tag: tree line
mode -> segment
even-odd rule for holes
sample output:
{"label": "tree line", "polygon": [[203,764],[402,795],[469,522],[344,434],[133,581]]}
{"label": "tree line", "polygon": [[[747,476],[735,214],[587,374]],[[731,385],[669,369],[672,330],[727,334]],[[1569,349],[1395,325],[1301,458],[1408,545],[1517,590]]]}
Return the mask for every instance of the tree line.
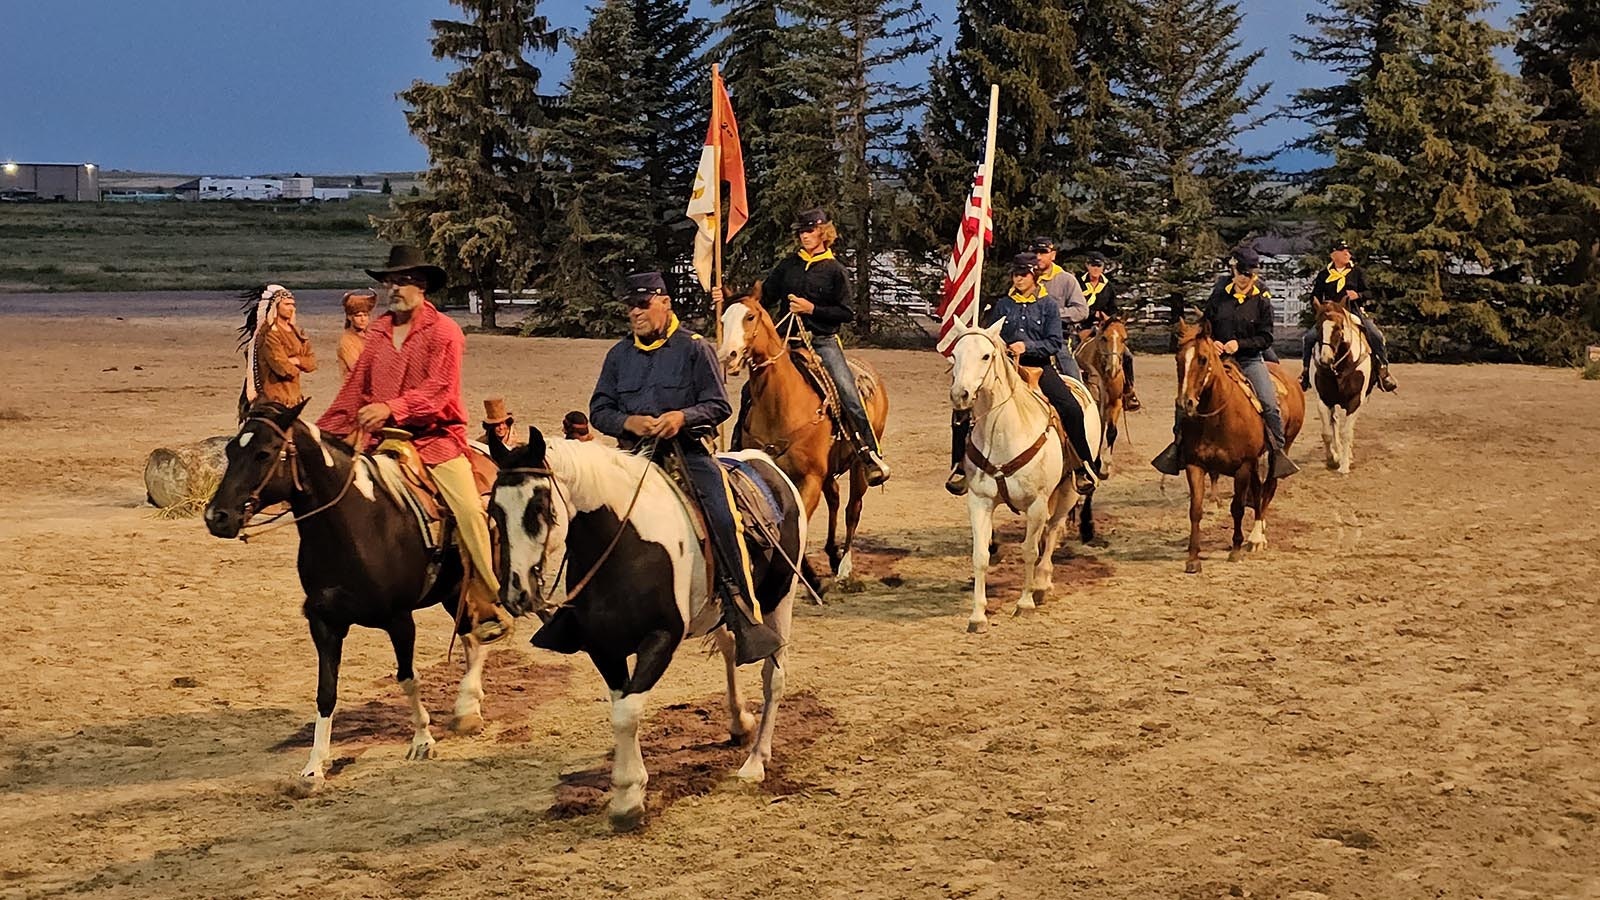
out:
{"label": "tree line", "polygon": [[[1509,33],[1487,22],[1485,0],[1327,0],[1292,40],[1295,59],[1328,75],[1281,110],[1262,104],[1269,87],[1253,74],[1264,49],[1241,44],[1239,3],[1208,0],[956,0],[954,44],[935,55],[934,21],[916,0],[716,0],[717,23],[692,15],[687,0],[597,0],[581,33],[552,28],[534,0],[454,0],[461,17],[433,22],[433,54],[456,65],[443,84],[418,82],[401,94],[411,128],[431,154],[424,195],[396,199],[379,232],[427,246],[450,271],[456,292],[532,291],[540,297],[523,329],[559,335],[610,334],[621,311],[613,288],[630,269],[670,269],[675,298],[691,306],[706,302],[685,265],[694,233],[683,213],[709,114],[709,64],[721,63],[744,145],[751,218],[724,255],[729,283],[748,286],[793,247],[787,224],[796,211],[821,205],[836,217],[865,335],[893,324],[894,310],[876,300],[894,288],[933,292],[983,147],[989,83],[1002,86],[993,187],[997,260],[1039,233],[1061,240],[1064,258],[1095,249],[1114,259],[1118,277],[1140,301],[1178,309],[1209,283],[1228,247],[1278,229],[1349,240],[1381,294],[1375,306],[1400,357],[1571,362],[1600,334],[1600,20],[1590,0],[1526,0]],[[1268,157],[1241,150],[1242,137],[1285,115],[1307,123],[1299,146],[1323,162],[1290,182],[1273,174]],[[539,66],[564,43],[574,56],[568,78],[552,91]],[[1514,46],[1517,72],[1506,70],[1496,53]],[[483,325],[497,325],[495,304],[486,303]]]}

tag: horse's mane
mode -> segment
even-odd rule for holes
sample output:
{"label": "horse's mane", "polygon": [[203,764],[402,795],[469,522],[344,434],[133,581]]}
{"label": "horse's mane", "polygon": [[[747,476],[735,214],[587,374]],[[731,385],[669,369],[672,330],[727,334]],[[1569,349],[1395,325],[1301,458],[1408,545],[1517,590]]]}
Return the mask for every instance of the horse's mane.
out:
{"label": "horse's mane", "polygon": [[[582,497],[613,505],[607,498],[614,497],[619,488],[623,491],[624,503],[630,497],[640,478],[645,477],[646,467],[655,468],[648,458],[595,442],[561,440],[548,443],[542,464],[567,485],[575,503]],[[505,468],[527,466],[532,461],[517,455],[528,449],[524,447],[514,451]]]}

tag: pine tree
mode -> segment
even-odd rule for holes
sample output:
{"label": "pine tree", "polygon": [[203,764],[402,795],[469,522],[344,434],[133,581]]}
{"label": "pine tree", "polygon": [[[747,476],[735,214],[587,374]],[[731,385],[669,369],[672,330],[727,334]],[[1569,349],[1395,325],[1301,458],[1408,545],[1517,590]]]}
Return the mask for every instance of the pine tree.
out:
{"label": "pine tree", "polygon": [[451,0],[463,13],[465,21],[434,20],[432,45],[434,58],[458,64],[441,85],[418,81],[398,96],[407,104],[407,125],[429,151],[430,167],[424,178],[430,194],[396,202],[393,216],[376,222],[382,237],[423,245],[449,274],[452,300],[474,291],[481,300],[481,322],[484,328],[496,328],[495,290],[518,290],[532,282],[546,262],[541,251],[542,228],[551,213],[537,145],[550,100],[539,92],[540,70],[527,60],[528,54],[555,51],[560,36],[537,11],[538,0]]}
{"label": "pine tree", "polygon": [[551,299],[540,307],[525,328],[541,333],[572,335],[602,334],[613,331],[624,310],[616,290],[630,271],[655,268],[657,220],[644,181],[645,145],[649,136],[646,117],[639,104],[642,72],[638,62],[645,54],[629,0],[606,0],[597,7],[584,34],[571,42],[574,58],[560,112],[543,145],[554,170],[550,178],[555,206],[561,213],[561,226],[551,229],[555,248],[552,267],[541,286]]}
{"label": "pine tree", "polygon": [[384,177],[380,189],[380,193],[384,195],[391,195],[393,191],[389,177]]}
{"label": "pine tree", "polygon": [[1136,64],[1144,26],[1140,9],[1133,0],[1072,0],[1067,4],[1077,41],[1070,61],[1075,75],[1065,95],[1057,102],[1068,115],[1065,132],[1066,172],[1070,189],[1058,195],[1059,237],[1068,253],[1077,248],[1116,250],[1122,243],[1123,211],[1135,187],[1129,175],[1133,160],[1141,154],[1126,126],[1128,116],[1121,90]]}
{"label": "pine tree", "polygon": [[1398,351],[1415,355],[1547,360],[1560,351],[1549,341],[1550,315],[1559,315],[1559,291],[1535,283],[1542,273],[1571,256],[1572,244],[1538,237],[1528,218],[1556,165],[1557,152],[1493,54],[1508,38],[1482,20],[1484,0],[1428,0],[1415,19],[1396,28],[1396,50],[1386,56],[1363,101],[1374,151],[1353,147],[1337,149],[1336,171],[1345,176],[1305,204],[1330,228],[1363,251],[1387,320]]}
{"label": "pine tree", "polygon": [[1524,36],[1517,44],[1522,76],[1532,103],[1539,108],[1537,121],[1549,127],[1549,136],[1560,147],[1560,159],[1549,195],[1549,211],[1538,223],[1542,231],[1575,239],[1577,246],[1571,262],[1553,269],[1550,279],[1571,289],[1571,299],[1582,312],[1571,324],[1588,330],[1590,340],[1600,328],[1600,8],[1591,0],[1529,0],[1519,21]]}
{"label": "pine tree", "polygon": [[1237,4],[1215,0],[1140,0],[1145,20],[1135,64],[1131,66],[1123,100],[1127,115],[1128,140],[1141,150],[1132,162],[1129,195],[1122,199],[1118,249],[1124,271],[1149,272],[1149,294],[1167,300],[1176,316],[1186,295],[1211,280],[1227,247],[1261,224],[1268,205],[1263,193],[1263,157],[1242,152],[1236,139],[1266,120],[1258,105],[1269,86],[1250,83],[1250,73],[1263,51],[1244,52],[1236,37],[1242,17]]}

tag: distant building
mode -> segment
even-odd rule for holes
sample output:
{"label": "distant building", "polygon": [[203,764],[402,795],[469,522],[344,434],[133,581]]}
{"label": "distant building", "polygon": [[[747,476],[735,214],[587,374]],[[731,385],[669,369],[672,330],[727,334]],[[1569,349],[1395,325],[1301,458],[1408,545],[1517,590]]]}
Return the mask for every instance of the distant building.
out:
{"label": "distant building", "polygon": [[96,202],[100,200],[98,166],[92,163],[62,164],[47,164],[7,162],[0,164],[0,200],[31,200],[77,202]]}
{"label": "distant building", "polygon": [[205,201],[226,200],[276,200],[284,197],[285,179],[242,177],[220,177],[204,176],[179,185],[174,189],[180,199]]}
{"label": "distant building", "polygon": [[282,199],[291,200],[305,200],[314,199],[314,180],[310,177],[296,176],[282,179]]}

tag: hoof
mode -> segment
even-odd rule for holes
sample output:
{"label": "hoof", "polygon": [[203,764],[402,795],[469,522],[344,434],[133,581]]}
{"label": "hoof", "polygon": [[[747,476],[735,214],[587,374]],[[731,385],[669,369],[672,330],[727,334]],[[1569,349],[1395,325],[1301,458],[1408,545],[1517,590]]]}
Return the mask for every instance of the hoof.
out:
{"label": "hoof", "polygon": [[295,799],[305,799],[317,793],[325,783],[325,777],[320,773],[301,773],[299,776],[286,782],[282,789],[285,795]]}
{"label": "hoof", "polygon": [[1346,475],[1350,474],[1351,470],[1350,465],[1344,465],[1337,468],[1338,473],[1342,475]]}
{"label": "hoof", "polygon": [[473,712],[454,716],[451,721],[449,726],[451,733],[459,735],[472,735],[480,733],[485,728],[485,720],[480,713]]}
{"label": "hoof", "polygon": [[1108,548],[1110,544],[1109,540],[1104,537],[1096,536],[1083,543],[1089,547],[1100,549]]}
{"label": "hoof", "polygon": [[410,747],[406,755],[406,759],[416,761],[432,759],[435,743],[431,738],[425,742],[414,742]]}
{"label": "hoof", "polygon": [[1245,551],[1241,548],[1235,548],[1229,551],[1228,561],[1233,562],[1239,562],[1243,557]]}
{"label": "hoof", "polygon": [[1185,570],[1185,574],[1199,574],[1202,570],[1201,560],[1196,559],[1194,560],[1190,560],[1186,563]]}
{"label": "hoof", "polygon": [[967,634],[985,633],[988,629],[988,623],[986,620],[982,621],[973,621],[969,620],[967,624]]}
{"label": "hoof", "polygon": [[1036,611],[1036,607],[1032,605],[1024,605],[1019,602],[1013,612],[1013,617],[1023,617],[1031,615]]}
{"label": "hoof", "polygon": [[853,575],[835,577],[834,586],[839,593],[846,594],[852,594],[859,593],[865,590],[865,584]]}
{"label": "hoof", "polygon": [[1244,545],[1244,551],[1248,554],[1258,553],[1265,550],[1267,546],[1267,541],[1249,542]]}
{"label": "hoof", "polygon": [[613,831],[619,833],[631,832],[638,829],[643,822],[645,810],[644,806],[640,805],[631,809],[622,811],[610,810],[607,815]]}
{"label": "hoof", "polygon": [[736,772],[736,776],[739,780],[748,784],[754,784],[762,782],[765,777],[765,767],[758,759],[751,758]]}
{"label": "hoof", "polygon": [[742,710],[730,731],[730,744],[736,746],[744,745],[748,742],[757,724],[755,717],[746,711]]}
{"label": "hoof", "polygon": [[1035,606],[1043,606],[1046,602],[1048,598],[1048,591],[1044,589],[1037,589],[1032,592],[1032,599]]}

